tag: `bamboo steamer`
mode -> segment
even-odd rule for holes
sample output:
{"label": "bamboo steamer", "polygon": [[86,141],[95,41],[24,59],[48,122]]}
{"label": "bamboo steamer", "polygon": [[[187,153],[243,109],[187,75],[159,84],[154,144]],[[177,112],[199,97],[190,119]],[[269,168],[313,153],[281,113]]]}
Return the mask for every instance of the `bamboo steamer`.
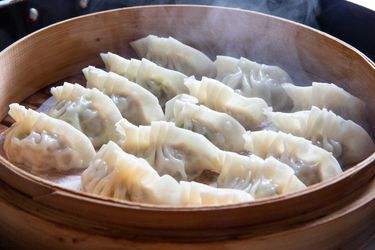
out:
{"label": "bamboo steamer", "polygon": [[[233,205],[189,208],[165,207],[114,201],[60,188],[13,165],[4,157],[0,156],[0,247],[71,249],[177,249],[266,249],[270,248],[287,249],[332,249],[336,248],[351,249],[365,245],[375,234],[375,167],[374,154],[341,174],[341,175],[297,193],[253,202]],[[217,7],[175,5],[126,8],[97,13],[61,22],[34,33],[17,42],[0,53],[0,113],[2,120],[0,129],[4,130],[13,123],[6,115],[9,103],[20,102],[34,109],[48,97],[46,87],[67,77],[80,78],[80,70],[87,65],[102,66],[98,53],[110,51],[133,57],[129,42],[149,34],[164,36],[170,35],[203,51],[212,57],[217,54],[244,56],[263,63],[281,65],[297,83],[308,84],[313,81],[335,82],[367,103],[371,133],[375,133],[375,66],[369,59],[352,47],[326,34],[287,20],[249,11]]]}

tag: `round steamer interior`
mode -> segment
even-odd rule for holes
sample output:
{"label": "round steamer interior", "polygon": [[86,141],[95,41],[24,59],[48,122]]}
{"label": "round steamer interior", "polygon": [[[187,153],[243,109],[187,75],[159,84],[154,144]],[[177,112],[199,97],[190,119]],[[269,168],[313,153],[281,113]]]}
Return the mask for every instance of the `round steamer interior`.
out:
{"label": "round steamer interior", "polygon": [[[7,114],[9,103],[18,102],[34,110],[48,98],[51,85],[61,85],[63,80],[85,84],[85,80],[80,70],[89,65],[103,67],[98,53],[110,51],[128,57],[135,57],[128,43],[149,34],[173,37],[202,51],[214,59],[215,55],[243,56],[258,62],[280,66],[288,72],[297,85],[309,85],[311,81],[334,82],[367,103],[371,133],[375,133],[375,82],[374,65],[364,56],[353,48],[330,36],[289,21],[253,12],[223,8],[195,6],[151,6],[114,10],[73,19],[48,27],[21,40],[0,53],[1,96],[0,100],[1,130],[7,129],[13,122]],[[20,169],[1,157],[2,170],[0,174],[0,198],[5,201],[30,213],[47,220],[106,235],[127,237],[133,239],[168,239],[174,241],[199,241],[230,239],[241,237],[252,237],[279,232],[312,222],[327,222],[332,214],[342,218],[354,215],[350,212],[361,206],[366,206],[361,219],[368,219],[367,214],[374,210],[375,184],[374,154],[341,175],[297,193],[249,203],[221,206],[189,208],[161,207],[123,202],[115,202],[102,198],[98,198],[59,188]]]}

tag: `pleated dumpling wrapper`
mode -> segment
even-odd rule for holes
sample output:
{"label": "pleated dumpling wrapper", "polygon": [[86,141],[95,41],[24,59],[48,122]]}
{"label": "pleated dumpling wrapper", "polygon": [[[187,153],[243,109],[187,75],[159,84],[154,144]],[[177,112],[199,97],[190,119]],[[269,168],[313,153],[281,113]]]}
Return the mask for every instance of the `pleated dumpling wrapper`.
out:
{"label": "pleated dumpling wrapper", "polygon": [[[144,58],[141,60],[133,59],[129,60],[113,54],[111,52],[106,54],[100,54],[106,66],[106,69],[115,73],[119,74],[140,85],[149,91],[157,97],[161,106],[164,107],[165,103],[178,94],[187,93],[188,91],[184,84],[184,79],[188,77],[180,72],[164,68]],[[117,65],[122,65],[122,67],[115,66]]]}
{"label": "pleated dumpling wrapper", "polygon": [[4,150],[7,157],[11,162],[22,164],[30,168],[34,171],[43,171],[52,170],[65,171],[75,169],[82,169],[86,168],[95,156],[95,150],[89,139],[81,132],[66,122],[50,117],[43,113],[39,113],[33,110],[24,107],[18,104],[11,104],[9,114],[15,121],[15,122],[6,134],[4,144]]}
{"label": "pleated dumpling wrapper", "polygon": [[210,171],[215,173],[219,173],[221,169],[220,158],[221,150],[214,145],[202,135],[193,132],[188,130],[176,127],[173,122],[157,121],[152,122],[150,126],[135,126],[124,119],[116,124],[119,139],[116,141],[124,151],[146,159],[153,168],[161,175],[165,174],[170,175],[178,180],[186,180],[190,181],[200,176],[203,171]]}
{"label": "pleated dumpling wrapper", "polygon": [[83,191],[102,196],[142,203],[146,203],[158,205],[187,206],[221,205],[252,201],[254,198],[249,194],[241,190],[216,188],[195,182],[176,181],[175,179],[168,175],[161,176],[151,167],[147,161],[125,152],[112,141],[107,144],[103,145],[90,165],[82,174],[82,187]]}
{"label": "pleated dumpling wrapper", "polygon": [[115,128],[115,124],[122,119],[122,115],[116,106],[110,98],[98,90],[85,88],[78,84],[71,84],[66,82],[64,85],[52,88],[51,92],[58,102],[48,110],[48,115],[66,121],[85,134],[91,141],[95,148],[99,148],[102,144],[106,143],[116,135]]}
{"label": "pleated dumpling wrapper", "polygon": [[139,67],[140,67],[141,61],[141,60],[131,58],[130,60],[122,57],[116,54],[109,52],[106,53],[102,53],[100,54],[101,58],[105,65],[106,70],[112,72],[116,73],[127,78],[129,80],[135,82]]}
{"label": "pleated dumpling wrapper", "polygon": [[255,155],[245,156],[230,152],[226,152],[225,154],[222,154],[222,169],[217,181],[218,187],[231,188],[239,189],[248,192],[256,199],[295,192],[305,189],[306,185],[296,177],[295,172],[291,167],[277,160],[273,157],[269,157],[264,160]]}
{"label": "pleated dumpling wrapper", "polygon": [[82,70],[88,83],[87,84],[87,88],[97,88],[105,94],[109,96],[116,105],[124,118],[125,118],[135,125],[149,125],[152,121],[165,120],[163,111],[157,98],[150,92],[139,85],[131,81],[124,77],[112,72],[106,72],[100,69],[90,66]]}
{"label": "pleated dumpling wrapper", "polygon": [[165,115],[167,120],[175,123],[177,127],[184,128],[203,135],[216,146],[223,150],[238,152],[243,151],[244,143],[243,134],[246,132],[242,125],[235,119],[226,113],[215,111],[203,105],[197,105],[198,99],[192,96],[184,94],[180,94],[175,97],[166,103]]}
{"label": "pleated dumpling wrapper", "polygon": [[131,47],[135,50],[138,56],[142,58],[146,58],[161,66],[181,72],[188,76],[194,76],[199,79],[204,76],[211,77],[216,77],[216,70],[213,63],[210,58],[198,50],[187,45],[171,37],[165,38],[152,35],[147,36],[130,43]]}
{"label": "pleated dumpling wrapper", "polygon": [[217,70],[217,75],[216,79],[222,82],[235,90],[235,92],[243,96],[250,97],[258,97],[264,99],[267,103],[270,106],[276,111],[281,111],[290,109],[292,105],[292,101],[291,99],[283,88],[281,84],[288,83],[292,83],[290,76],[283,70],[280,67],[261,64],[254,62],[242,57],[239,59],[227,56],[218,56],[214,63]]}
{"label": "pleated dumpling wrapper", "polygon": [[189,91],[190,95],[195,96],[199,101],[199,103],[219,112],[224,112],[230,115],[240,122],[241,125],[247,130],[256,130],[260,128],[262,123],[267,118],[264,114],[264,110],[272,110],[263,99],[254,97],[251,98],[242,96],[235,93],[233,89],[214,79],[203,77],[200,82],[192,77],[185,80],[185,84]]}
{"label": "pleated dumpling wrapper", "polygon": [[292,109],[287,111],[295,112],[305,110],[310,110],[314,106],[321,108],[325,108],[330,111],[331,111],[345,119],[353,121],[362,126],[363,128],[367,129],[368,125],[366,117],[366,106],[364,102],[338,86],[332,83],[327,83],[313,82],[311,86],[297,86],[290,84],[283,84],[283,87],[292,100],[293,102]]}
{"label": "pleated dumpling wrapper", "polygon": [[371,153],[375,152],[375,146],[369,134],[360,126],[350,120],[346,120],[330,111],[312,106],[311,110],[300,111],[293,113],[269,112],[265,112],[271,122],[271,126],[281,131],[305,138],[312,141],[316,145],[325,149],[333,154],[343,166],[358,162],[368,157]]}
{"label": "pleated dumpling wrapper", "polygon": [[284,133],[264,130],[264,131],[247,132],[243,137],[246,139],[245,150],[264,159],[271,156],[290,166],[295,172],[297,177],[307,186],[323,181],[342,173],[342,170],[340,165],[330,152],[312,144],[312,142],[303,138]]}

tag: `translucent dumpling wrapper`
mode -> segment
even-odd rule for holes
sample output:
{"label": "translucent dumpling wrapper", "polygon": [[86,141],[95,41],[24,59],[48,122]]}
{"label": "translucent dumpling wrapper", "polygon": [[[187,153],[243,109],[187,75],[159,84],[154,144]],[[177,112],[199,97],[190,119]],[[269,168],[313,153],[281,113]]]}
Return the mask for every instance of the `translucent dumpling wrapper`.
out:
{"label": "translucent dumpling wrapper", "polygon": [[217,70],[217,75],[216,79],[222,82],[235,90],[235,92],[243,96],[250,97],[258,97],[264,99],[269,106],[271,106],[274,110],[279,111],[291,109],[292,101],[281,85],[284,83],[291,83],[292,81],[288,74],[278,66],[271,66],[254,62],[242,57],[238,59],[226,56],[218,56],[214,64]]}
{"label": "translucent dumpling wrapper", "polygon": [[198,50],[182,43],[179,41],[171,37],[166,38],[149,35],[145,37],[132,42],[130,44],[140,58],[146,58],[163,67],[181,72],[188,76],[194,76],[200,79],[202,76],[215,77],[216,73],[216,70],[212,61],[204,54]]}
{"label": "translucent dumpling wrapper", "polygon": [[195,96],[199,101],[199,103],[217,111],[227,113],[240,122],[241,125],[247,130],[256,130],[260,128],[262,123],[267,118],[264,114],[264,110],[271,110],[263,99],[254,97],[252,98],[245,97],[235,93],[233,89],[214,79],[203,77],[201,81],[199,81],[193,78],[189,78],[185,80],[185,84],[189,90],[191,96]]}
{"label": "translucent dumpling wrapper", "polygon": [[180,94],[166,103],[166,118],[167,120],[175,123],[177,127],[184,128],[203,135],[216,146],[223,150],[238,152],[242,151],[245,143],[243,135],[246,131],[240,123],[228,114],[212,110],[202,105],[197,105],[198,99],[192,96],[184,94]]}
{"label": "translucent dumpling wrapper", "polygon": [[350,120],[346,120],[330,111],[312,106],[311,110],[301,111],[293,113],[270,112],[266,112],[267,117],[271,120],[272,126],[284,132],[305,138],[312,141],[316,145],[323,148],[332,153],[339,161],[343,166],[358,162],[368,157],[371,153],[375,152],[375,146],[369,134],[360,126]]}
{"label": "translucent dumpling wrapper", "polygon": [[291,98],[293,102],[293,107],[291,112],[306,110],[310,110],[314,106],[321,108],[325,108],[332,111],[336,114],[347,120],[351,120],[359,124],[363,127],[367,129],[368,126],[366,118],[366,108],[365,103],[358,98],[352,95],[343,89],[334,84],[313,82],[311,86],[297,86],[290,84],[283,84],[283,87],[287,93]]}
{"label": "translucent dumpling wrapper", "polygon": [[221,150],[215,146],[207,139],[203,136],[188,130],[176,127],[174,123],[169,122],[157,121],[152,122],[150,126],[134,126],[124,119],[117,124],[117,130],[119,134],[119,138],[117,142],[124,151],[146,159],[156,170],[161,175],[167,174],[179,180],[193,180],[199,176],[204,171],[210,171],[215,173],[219,173],[221,168],[220,159]]}
{"label": "translucent dumpling wrapper", "polygon": [[16,163],[22,164],[30,168],[34,171],[43,171],[52,170],[63,171],[86,168],[95,156],[95,150],[89,139],[81,132],[66,122],[50,117],[46,114],[37,112],[17,104],[11,104],[9,114],[15,121],[15,122],[6,134],[4,144],[4,151],[9,161]]}
{"label": "translucent dumpling wrapper", "polygon": [[300,137],[295,136],[281,132],[277,132],[264,130],[264,131],[247,132],[243,137],[246,139],[245,150],[258,156],[264,159],[271,156],[290,166],[295,172],[297,177],[307,186],[323,181],[342,173],[340,165],[330,152],[312,144],[312,142]]}
{"label": "translucent dumpling wrapper", "polygon": [[140,67],[139,67],[136,79],[136,82],[154,94],[158,98],[160,102],[163,107],[166,102],[171,99],[178,94],[187,93],[188,91],[184,84],[184,80],[187,76],[177,71],[167,69],[157,65],[154,63],[146,59],[142,59]]}
{"label": "translucent dumpling wrapper", "polygon": [[223,155],[223,167],[218,178],[218,187],[233,188],[242,190],[251,194],[255,199],[290,193],[305,189],[306,185],[297,178],[293,169],[287,165],[279,161],[272,157],[270,157],[264,160],[254,155],[246,156],[228,152]]}
{"label": "translucent dumpling wrapper", "polygon": [[152,93],[126,78],[112,72],[106,72],[91,66],[90,66],[82,70],[86,78],[88,88],[97,88],[105,94],[109,96],[116,105],[120,111],[122,116],[135,125],[149,125],[152,121],[165,120],[163,111],[156,97]]}
{"label": "translucent dumpling wrapper", "polygon": [[56,98],[57,103],[48,110],[48,115],[65,121],[84,133],[91,141],[95,148],[99,148],[102,144],[106,143],[115,136],[115,124],[122,119],[121,113],[110,98],[98,90],[85,88],[77,84],[64,83],[64,85],[52,88],[51,91],[52,95]]}
{"label": "translucent dumpling wrapper", "polygon": [[116,54],[109,52],[107,53],[101,53],[100,55],[104,63],[107,70],[118,74],[125,77],[131,81],[136,81],[137,71],[138,73],[138,68],[140,67],[141,61],[137,59],[126,59]]}
{"label": "translucent dumpling wrapper", "polygon": [[84,191],[101,196],[136,202],[160,205],[178,205],[192,206],[215,205],[220,205],[251,201],[254,199],[250,194],[240,190],[216,188],[195,182],[177,181],[169,175],[160,176],[149,164],[146,160],[134,156],[123,151],[113,141],[103,145],[90,165],[82,174],[82,187]]}
{"label": "translucent dumpling wrapper", "polygon": [[[184,84],[184,80],[187,76],[177,71],[164,68],[146,59],[139,60],[135,59],[128,60],[119,56],[112,56],[114,55],[109,53],[107,54],[102,54],[102,58],[104,61],[108,70],[121,75],[137,83],[149,91],[157,97],[162,107],[164,107],[165,103],[178,94],[187,93],[188,91]],[[123,65],[119,71],[117,66],[112,66],[112,64],[118,65],[119,64]]]}
{"label": "translucent dumpling wrapper", "polygon": [[220,81],[221,81],[226,77],[229,75],[234,74],[240,71],[238,64],[240,60],[234,57],[218,55],[216,58],[216,60],[214,62],[215,67],[217,71],[216,79]]}

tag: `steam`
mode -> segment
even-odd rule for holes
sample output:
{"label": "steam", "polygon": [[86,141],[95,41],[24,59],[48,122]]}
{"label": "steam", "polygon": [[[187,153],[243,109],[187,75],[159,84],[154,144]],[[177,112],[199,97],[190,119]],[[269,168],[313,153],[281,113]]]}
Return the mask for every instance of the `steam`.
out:
{"label": "steam", "polygon": [[315,28],[319,28],[316,18],[320,11],[319,4],[319,0],[254,0],[250,1],[238,0],[178,0],[173,1],[163,0],[135,0],[125,1],[114,4],[114,1],[96,0],[80,0],[85,3],[85,8],[88,7],[88,12],[94,12],[112,8],[136,6],[155,4],[192,4],[216,6],[230,7],[256,11],[285,18],[311,26]]}
{"label": "steam", "polygon": [[[152,34],[164,37],[172,36],[184,43],[193,46],[208,55],[211,59],[215,60],[217,55],[224,55],[233,56],[238,58],[242,56],[254,61],[270,65],[276,65],[287,71],[294,82],[300,85],[311,85],[311,81],[324,81],[324,76],[312,76],[309,65],[302,65],[300,58],[304,56],[301,50],[297,51],[296,44],[299,34],[297,29],[288,29],[288,35],[285,35],[285,27],[281,27],[278,22],[273,19],[260,16],[250,19],[248,13],[222,9],[218,8],[207,11],[198,10],[194,7],[187,7],[181,10],[160,7],[151,9],[147,8],[136,17],[132,24],[124,24],[124,26],[137,24],[134,27],[137,38]],[[318,26],[316,18],[319,8],[319,0],[259,0],[249,1],[235,0],[231,1],[217,0],[190,1],[176,0],[174,1],[126,1],[127,6],[147,4],[195,4],[214,5],[247,9],[283,17],[316,27]],[[109,1],[90,1],[88,6],[89,12],[110,7],[106,5]],[[134,57],[135,55],[128,46],[129,41],[124,41],[118,52],[127,57]],[[155,21],[150,23],[150,12]],[[320,67],[317,62],[312,62],[316,67]]]}
{"label": "steam", "polygon": [[225,0],[187,1],[177,0],[172,3],[181,4],[186,4],[190,3],[221,6],[238,8],[256,11],[276,16],[285,18],[305,24],[313,27],[318,28],[319,26],[316,19],[317,14],[320,12],[319,4],[319,0],[255,0],[251,1],[235,0],[229,1]]}

